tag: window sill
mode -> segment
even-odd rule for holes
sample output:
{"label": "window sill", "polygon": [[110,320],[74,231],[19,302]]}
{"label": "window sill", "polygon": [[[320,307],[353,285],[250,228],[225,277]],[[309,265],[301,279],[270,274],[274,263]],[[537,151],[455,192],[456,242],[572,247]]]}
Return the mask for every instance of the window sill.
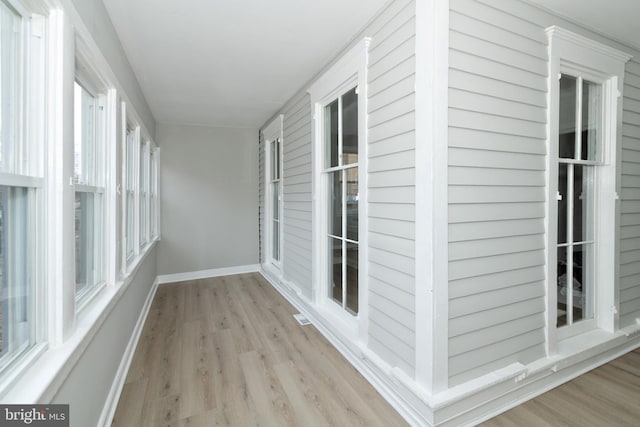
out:
{"label": "window sill", "polygon": [[104,286],[86,306],[78,313],[77,322],[74,330],[60,346],[48,348],[44,345],[36,346],[21,363],[22,369],[17,370],[16,381],[0,392],[0,401],[4,404],[25,404],[49,402],[57,392],[84,352],[100,329],[105,320],[119,302],[132,280],[138,267],[150,252],[156,240],[146,246],[144,251],[135,259],[135,264],[125,279],[113,285]]}

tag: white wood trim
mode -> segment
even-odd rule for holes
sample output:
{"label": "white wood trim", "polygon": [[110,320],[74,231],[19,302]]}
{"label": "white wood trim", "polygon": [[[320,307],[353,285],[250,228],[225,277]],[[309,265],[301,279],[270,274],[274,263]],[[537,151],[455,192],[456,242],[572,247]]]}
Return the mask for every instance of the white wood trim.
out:
{"label": "white wood trim", "polygon": [[415,308],[416,382],[430,392],[435,393],[448,388],[448,250],[448,170],[448,107],[449,1],[431,0],[426,2],[416,1],[416,159],[426,159],[416,161],[416,235]]}
{"label": "white wood trim", "polygon": [[[630,59],[630,55],[561,28],[554,26],[546,29],[549,42],[548,139],[547,174],[548,192],[546,201],[548,214],[545,220],[547,235],[547,254],[546,343],[547,355],[555,355],[558,350],[558,341],[566,338],[574,332],[581,333],[588,324],[577,327],[565,326],[563,332],[556,328],[557,304],[557,250],[557,197],[559,112],[559,76],[564,72],[576,73],[578,77],[584,75],[603,85],[604,118],[602,164],[595,167],[597,175],[595,186],[596,224],[596,240],[595,253],[596,267],[594,301],[597,327],[609,332],[615,331],[619,321],[619,305],[618,249],[619,224],[620,160],[622,116],[622,99],[624,72],[624,64]],[[576,116],[576,128],[581,130],[580,117]],[[571,297],[570,291],[567,298]]]}
{"label": "white wood trim", "polygon": [[[312,84],[309,89],[313,125],[312,140],[312,212],[314,224],[312,234],[312,290],[313,300],[319,313],[323,313],[326,319],[330,319],[344,331],[350,331],[352,340],[368,343],[368,216],[367,201],[368,173],[368,118],[367,105],[368,99],[367,82],[369,37],[365,37],[341,57]],[[358,248],[359,254],[358,307],[359,311],[357,316],[353,316],[344,310],[337,310],[327,296],[328,279],[327,274],[327,215],[326,208],[327,184],[324,178],[325,170],[323,163],[324,146],[323,142],[324,124],[321,120],[324,106],[354,87],[358,86],[358,129],[359,139],[358,144],[359,208],[358,217],[359,235]]]}
{"label": "white wood trim", "polygon": [[106,427],[111,426],[128,372],[147,317],[159,283],[157,276],[148,294],[121,360],[119,365],[97,425]]}
{"label": "white wood trim", "polygon": [[[283,213],[284,203],[283,191],[284,185],[283,167],[284,155],[284,148],[283,127],[284,115],[280,114],[263,130],[264,170],[264,224],[265,252],[264,263],[268,263],[273,265],[281,271],[284,271],[283,262],[284,217]],[[273,258],[272,224],[273,220],[272,209],[271,172],[271,158],[270,153],[271,145],[276,139],[280,140],[279,164],[280,168],[279,193],[280,193],[279,204],[279,211],[280,215],[279,222],[279,252],[280,260],[276,262]]]}
{"label": "white wood trim", "polygon": [[260,271],[260,264],[251,264],[249,265],[244,265],[196,271],[170,274],[160,275],[158,277],[159,284],[164,284],[184,281],[195,280],[218,277],[240,274],[256,272]]}

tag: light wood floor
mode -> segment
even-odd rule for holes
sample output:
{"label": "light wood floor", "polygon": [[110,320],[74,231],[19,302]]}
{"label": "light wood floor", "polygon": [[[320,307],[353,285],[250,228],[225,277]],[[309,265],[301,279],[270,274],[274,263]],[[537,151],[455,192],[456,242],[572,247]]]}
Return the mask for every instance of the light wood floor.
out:
{"label": "light wood floor", "polygon": [[640,426],[640,348],[550,391],[492,419],[481,425],[485,427],[516,426],[546,426],[605,427]]}
{"label": "light wood floor", "polygon": [[292,316],[296,311],[257,273],[159,286],[131,365],[113,422],[114,427],[134,426],[171,427],[224,425],[235,426],[404,426],[405,422],[346,360],[327,342],[313,326],[300,326]]}

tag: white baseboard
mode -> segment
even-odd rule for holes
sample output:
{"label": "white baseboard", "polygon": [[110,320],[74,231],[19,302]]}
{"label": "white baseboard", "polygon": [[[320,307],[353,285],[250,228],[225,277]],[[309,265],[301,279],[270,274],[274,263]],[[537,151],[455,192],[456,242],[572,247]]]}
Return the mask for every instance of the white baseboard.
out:
{"label": "white baseboard", "polygon": [[159,282],[157,277],[148,294],[129,341],[123,355],[117,371],[97,425],[100,427],[107,427],[111,426],[124,385],[128,371],[130,366],[148,314],[158,286]]}
{"label": "white baseboard", "polygon": [[206,270],[162,275],[158,276],[158,284],[164,284],[185,281],[202,279],[232,275],[256,272],[260,270],[260,264],[252,264],[250,265],[245,265],[219,268]]}

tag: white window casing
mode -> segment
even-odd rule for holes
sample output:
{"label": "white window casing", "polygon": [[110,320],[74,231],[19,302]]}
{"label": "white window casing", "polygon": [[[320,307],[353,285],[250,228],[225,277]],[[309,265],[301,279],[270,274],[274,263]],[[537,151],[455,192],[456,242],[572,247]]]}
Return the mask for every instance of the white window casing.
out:
{"label": "white window casing", "polygon": [[283,261],[282,244],[284,223],[283,216],[283,146],[283,115],[279,115],[267,126],[263,129],[264,143],[265,174],[264,178],[265,188],[264,230],[265,246],[265,260],[267,268],[274,269],[277,275],[281,275]]}
{"label": "white window casing", "polygon": [[[547,178],[548,185],[547,246],[547,350],[549,355],[555,354],[560,340],[596,327],[609,332],[617,330],[618,310],[616,263],[618,239],[618,195],[620,187],[620,152],[624,66],[630,55],[556,26],[547,29],[550,56],[549,63],[548,157]],[[592,280],[593,320],[572,322],[573,310],[566,314],[566,320],[558,321],[558,298],[565,298],[568,307],[573,308],[575,282],[586,296],[586,281],[581,275],[582,283],[576,282],[572,272],[576,263],[566,266],[561,278],[562,286],[558,289],[558,250],[573,253],[574,243],[558,235],[559,204],[565,196],[560,195],[558,180],[560,168],[566,171],[569,189],[565,190],[570,201],[591,199],[589,213],[583,212],[581,220],[592,225],[593,233],[581,248],[593,245],[593,266],[588,266]],[[560,116],[567,116],[560,108],[560,77],[567,81],[576,78],[576,100],[563,98],[562,105],[575,106],[575,123],[569,123],[575,130],[575,151],[570,157],[559,152],[560,134],[567,125],[560,123]],[[584,127],[592,125],[602,133],[598,136],[597,151],[588,158],[580,153]],[[573,175],[578,168],[593,177],[590,193],[584,188],[581,194],[574,196]],[[603,94],[598,102],[594,96],[589,97],[592,103],[582,112],[583,95],[588,96],[587,90],[583,90],[583,82]],[[573,236],[573,203],[568,207],[567,224],[562,228],[568,230],[568,236]],[[599,123],[582,123],[584,117],[591,120],[601,116]],[[580,307],[580,317],[588,310]],[[588,263],[580,261],[579,268]],[[565,263],[574,258],[570,255]]]}
{"label": "white window casing", "polygon": [[[368,284],[367,261],[368,257],[367,242],[367,73],[369,38],[364,38],[357,43],[310,86],[309,91],[313,119],[312,178],[313,243],[312,270],[313,303],[324,318],[352,341],[366,344],[368,335]],[[329,297],[329,264],[328,231],[329,213],[328,205],[329,189],[327,173],[345,167],[331,168],[327,169],[325,163],[325,107],[355,88],[357,96],[358,161],[350,166],[357,166],[359,192],[357,197],[358,213],[358,311],[356,315],[347,311]],[[346,221],[346,214],[343,209],[342,220]]]}

